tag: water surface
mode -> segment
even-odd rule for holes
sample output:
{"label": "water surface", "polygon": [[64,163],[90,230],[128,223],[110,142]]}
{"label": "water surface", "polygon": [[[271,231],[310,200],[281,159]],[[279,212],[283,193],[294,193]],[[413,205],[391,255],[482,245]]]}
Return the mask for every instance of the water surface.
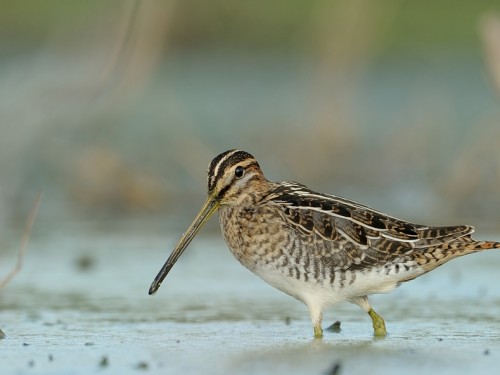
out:
{"label": "water surface", "polygon": [[[1,374],[133,374],[142,372],[164,374],[253,374],[260,373],[289,374],[329,374],[337,367],[338,373],[409,374],[429,371],[447,374],[493,373],[500,360],[500,251],[478,254],[456,260],[425,276],[406,284],[391,294],[371,297],[374,307],[386,320],[389,336],[384,339],[373,339],[370,318],[355,305],[341,304],[331,309],[325,316],[324,327],[338,320],[342,321],[340,333],[326,332],[324,340],[314,340],[306,308],[302,304],[270,287],[238,264],[232,257],[219,236],[201,236],[195,240],[155,296],[147,296],[149,285],[178,238],[142,232],[138,229],[123,231],[74,231],[33,239],[21,273],[0,294],[0,327],[7,336],[0,343]],[[0,255],[2,269],[14,262],[15,250]]]}

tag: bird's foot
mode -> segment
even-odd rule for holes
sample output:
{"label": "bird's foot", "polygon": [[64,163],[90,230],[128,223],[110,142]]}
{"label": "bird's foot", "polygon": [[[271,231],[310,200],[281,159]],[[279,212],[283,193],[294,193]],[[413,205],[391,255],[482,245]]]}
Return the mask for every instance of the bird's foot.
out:
{"label": "bird's foot", "polygon": [[317,339],[322,339],[323,337],[323,331],[321,327],[319,326],[314,326],[314,338]]}
{"label": "bird's foot", "polygon": [[374,330],[374,336],[379,337],[383,337],[387,335],[386,326],[385,328],[385,323],[382,317],[377,314],[373,309],[369,309],[368,313],[371,317]]}

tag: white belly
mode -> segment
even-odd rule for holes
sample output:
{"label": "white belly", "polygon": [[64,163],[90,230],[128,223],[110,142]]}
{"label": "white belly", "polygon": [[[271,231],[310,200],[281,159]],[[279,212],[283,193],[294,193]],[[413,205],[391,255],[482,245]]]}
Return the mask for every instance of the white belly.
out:
{"label": "white belly", "polygon": [[331,285],[328,277],[320,282],[310,279],[306,282],[305,279],[286,276],[279,270],[270,266],[251,270],[269,284],[279,290],[290,295],[308,305],[314,304],[326,308],[337,303],[350,300],[354,298],[374,294],[387,293],[395,289],[401,280],[401,275],[386,275],[385,269],[373,269],[369,272],[352,274],[348,271],[345,278],[337,277]]}

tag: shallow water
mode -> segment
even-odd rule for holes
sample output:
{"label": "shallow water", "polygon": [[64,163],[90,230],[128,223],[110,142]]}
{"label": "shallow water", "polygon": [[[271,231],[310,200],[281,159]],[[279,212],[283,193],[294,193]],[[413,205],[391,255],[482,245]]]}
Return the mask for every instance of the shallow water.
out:
{"label": "shallow water", "polygon": [[[0,327],[7,336],[0,343],[1,374],[131,374],[141,372],[168,374],[253,374],[260,373],[289,374],[321,374],[336,373],[421,373],[426,370],[446,374],[492,373],[500,362],[500,250],[457,259],[431,273],[404,285],[391,294],[371,297],[374,308],[386,319],[389,335],[386,339],[373,339],[370,318],[355,306],[345,303],[332,308],[325,316],[324,327],[339,319],[342,323],[340,333],[326,332],[324,340],[314,340],[306,308],[302,304],[270,287],[239,265],[232,257],[220,237],[201,236],[195,240],[154,297],[148,296],[147,289],[175,243],[176,237],[145,234],[139,229],[123,231],[78,231],[33,239],[21,273],[0,294]],[[2,271],[14,262],[15,250],[0,254]]]}

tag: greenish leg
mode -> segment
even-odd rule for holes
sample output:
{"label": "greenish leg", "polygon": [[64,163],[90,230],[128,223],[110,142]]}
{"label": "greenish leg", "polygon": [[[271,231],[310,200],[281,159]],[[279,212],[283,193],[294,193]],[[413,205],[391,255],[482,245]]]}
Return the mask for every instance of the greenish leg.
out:
{"label": "greenish leg", "polygon": [[312,303],[308,303],[310,304],[307,304],[309,311],[311,320],[314,330],[314,337],[315,339],[319,339],[323,338],[323,331],[321,327],[322,324],[323,314],[322,308],[316,304]]}
{"label": "greenish leg", "polygon": [[371,307],[368,312],[372,320],[373,327],[374,329],[374,335],[378,337],[382,337],[387,335],[386,326],[385,328],[385,323],[382,317],[377,314]]}
{"label": "greenish leg", "polygon": [[374,336],[379,337],[383,337],[387,335],[384,319],[376,313],[371,306],[367,296],[366,295],[351,299],[350,302],[355,304],[361,307],[364,311],[368,313],[372,320],[374,331]]}
{"label": "greenish leg", "polygon": [[316,326],[315,324],[314,329],[314,338],[319,339],[323,338],[323,331],[321,327],[322,326]]}

